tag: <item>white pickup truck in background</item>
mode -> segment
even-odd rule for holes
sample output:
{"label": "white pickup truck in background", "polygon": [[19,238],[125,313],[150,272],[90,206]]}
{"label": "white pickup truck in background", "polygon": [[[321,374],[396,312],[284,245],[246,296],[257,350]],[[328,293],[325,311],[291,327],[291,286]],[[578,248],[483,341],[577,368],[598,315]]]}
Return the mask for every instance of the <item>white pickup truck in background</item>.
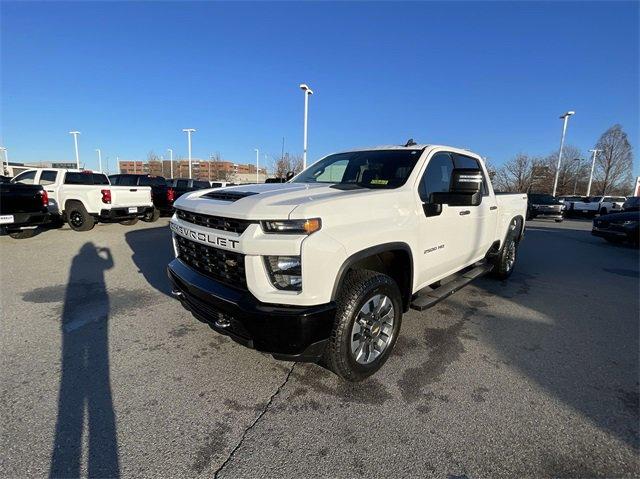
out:
{"label": "white pickup truck in background", "polygon": [[584,197],[566,202],[566,209],[569,214],[580,215],[595,216],[596,214],[605,215],[609,213],[622,212],[622,206],[626,200],[626,197],[616,196],[592,196],[590,197]]}
{"label": "white pickup truck in background", "polygon": [[402,316],[410,307],[421,311],[432,306],[476,278],[490,272],[499,279],[506,279],[514,269],[518,245],[523,235],[527,205],[527,194],[495,194],[481,157],[466,150],[444,146],[418,145],[410,141],[404,146],[389,146],[328,155],[286,183],[249,185],[186,193],[175,203],[176,213],[171,221],[176,259],[169,264],[168,272],[173,285],[173,293],[194,316],[242,344],[271,354],[277,358],[299,361],[323,361],[330,369],[347,380],[358,381],[374,373],[385,362],[398,338]]}
{"label": "white pickup truck in background", "polygon": [[146,214],[153,210],[153,206],[150,187],[138,187],[116,186],[111,185],[108,178],[105,174],[84,170],[73,170],[49,168],[40,168],[24,171],[12,179],[12,183],[33,184],[41,184],[45,189],[49,198],[49,210],[51,214],[56,215],[63,221],[67,222],[71,228],[77,231],[87,231],[92,229],[96,222],[118,222],[128,225],[134,224]]}

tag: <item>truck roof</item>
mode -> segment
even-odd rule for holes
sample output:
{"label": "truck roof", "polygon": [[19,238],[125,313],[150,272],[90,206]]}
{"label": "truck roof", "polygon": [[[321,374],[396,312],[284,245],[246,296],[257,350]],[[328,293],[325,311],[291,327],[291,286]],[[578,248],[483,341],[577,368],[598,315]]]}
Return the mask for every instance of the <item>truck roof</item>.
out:
{"label": "truck roof", "polygon": [[448,145],[430,144],[415,144],[410,146],[398,145],[382,145],[369,147],[355,148],[344,151],[347,152],[368,151],[381,150],[423,150],[427,148],[432,148],[445,149],[454,152],[470,154],[481,157],[479,154],[465,148],[456,147]]}

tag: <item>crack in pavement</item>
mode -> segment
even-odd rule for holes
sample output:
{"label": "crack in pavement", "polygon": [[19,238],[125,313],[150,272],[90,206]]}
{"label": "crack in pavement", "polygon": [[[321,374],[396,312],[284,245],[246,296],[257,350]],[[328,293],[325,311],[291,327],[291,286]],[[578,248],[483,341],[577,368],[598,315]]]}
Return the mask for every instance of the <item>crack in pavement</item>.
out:
{"label": "crack in pavement", "polygon": [[297,363],[293,363],[290,369],[289,369],[283,382],[270,397],[265,406],[254,420],[244,431],[239,441],[218,469],[214,473],[214,479],[218,479],[218,476],[234,456],[237,451],[243,443],[247,435],[266,413],[274,400],[287,383]]}

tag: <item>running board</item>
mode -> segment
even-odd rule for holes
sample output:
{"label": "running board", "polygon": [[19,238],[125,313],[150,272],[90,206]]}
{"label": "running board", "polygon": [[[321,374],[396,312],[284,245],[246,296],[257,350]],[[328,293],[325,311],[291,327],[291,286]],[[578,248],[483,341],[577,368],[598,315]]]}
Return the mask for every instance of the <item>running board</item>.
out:
{"label": "running board", "polygon": [[488,263],[484,263],[471,269],[455,279],[435,289],[420,293],[413,300],[410,305],[410,308],[419,311],[423,311],[433,306],[456,292],[474,280],[488,273],[493,269],[493,265]]}

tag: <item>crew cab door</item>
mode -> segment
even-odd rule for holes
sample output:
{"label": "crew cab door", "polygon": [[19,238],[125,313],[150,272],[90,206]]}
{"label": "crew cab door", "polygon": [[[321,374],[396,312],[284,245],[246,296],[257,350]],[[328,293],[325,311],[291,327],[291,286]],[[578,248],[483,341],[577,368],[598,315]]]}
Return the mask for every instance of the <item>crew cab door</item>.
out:
{"label": "crew cab door", "polygon": [[58,193],[59,189],[56,184],[59,175],[59,171],[53,170],[40,170],[38,173],[37,183],[43,186],[47,193],[49,200],[49,209],[51,213],[59,214],[60,212]]}

